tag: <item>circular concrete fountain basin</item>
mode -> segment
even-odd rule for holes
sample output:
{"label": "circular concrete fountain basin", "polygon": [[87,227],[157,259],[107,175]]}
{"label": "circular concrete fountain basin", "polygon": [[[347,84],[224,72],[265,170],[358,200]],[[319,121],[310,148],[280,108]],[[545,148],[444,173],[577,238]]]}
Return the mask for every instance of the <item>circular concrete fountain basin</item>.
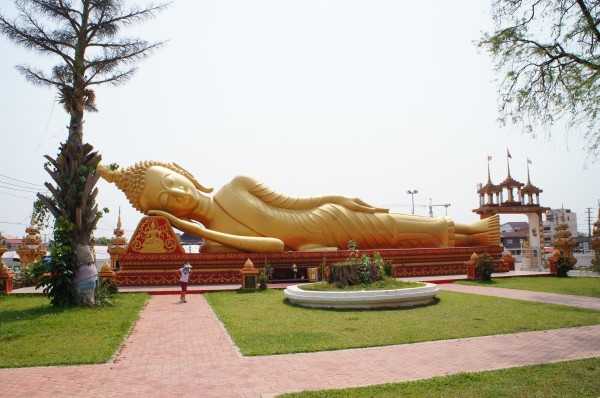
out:
{"label": "circular concrete fountain basin", "polygon": [[393,307],[403,307],[427,304],[432,303],[439,292],[437,285],[430,283],[425,283],[425,286],[412,288],[385,290],[337,291],[311,291],[300,289],[298,285],[290,286],[284,290],[284,294],[289,301],[295,304],[308,307],[329,308],[370,308]]}

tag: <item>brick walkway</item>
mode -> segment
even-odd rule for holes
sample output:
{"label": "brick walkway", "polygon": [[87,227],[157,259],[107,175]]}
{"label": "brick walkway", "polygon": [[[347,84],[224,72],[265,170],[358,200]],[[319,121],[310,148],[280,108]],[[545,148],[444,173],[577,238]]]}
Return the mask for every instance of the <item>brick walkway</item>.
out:
{"label": "brick walkway", "polygon": [[592,309],[596,310],[600,310],[600,298],[549,293],[545,293],[521,290],[502,288],[465,285],[455,284],[441,284],[437,286],[442,290],[484,295],[498,297],[540,302]]}
{"label": "brick walkway", "polygon": [[[187,304],[176,304],[177,296],[157,295],[152,297],[116,360],[108,364],[79,366],[6,369],[0,370],[1,389],[0,396],[21,397],[145,397],[150,396],[207,397],[270,397],[279,393],[311,389],[340,388],[428,378],[461,372],[477,371],[600,356],[600,325],[535,332],[441,341],[383,347],[260,357],[242,357],[234,347],[202,295],[189,295]],[[520,291],[503,289],[515,293]]]}

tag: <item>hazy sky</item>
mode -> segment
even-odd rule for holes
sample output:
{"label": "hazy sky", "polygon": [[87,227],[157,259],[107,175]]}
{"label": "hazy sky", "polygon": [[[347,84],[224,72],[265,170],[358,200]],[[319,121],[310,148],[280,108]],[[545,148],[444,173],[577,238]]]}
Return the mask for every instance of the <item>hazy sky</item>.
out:
{"label": "hazy sky", "polygon": [[[492,27],[488,0],[409,2],[386,0],[283,0],[205,1],[175,0],[168,9],[152,21],[137,28],[131,33],[152,41],[169,40],[165,47],[139,65],[139,72],[125,86],[97,88],[98,114],[86,114],[85,139],[101,153],[105,162],[128,166],[140,160],[174,161],[192,172],[204,185],[218,189],[237,174],[251,174],[277,190],[292,195],[310,196],[333,193],[359,197],[374,205],[391,207],[392,211],[411,212],[409,190],[417,189],[416,204],[450,204],[447,215],[458,221],[474,221],[479,217],[470,210],[478,207],[476,184],[487,180],[487,155],[492,155],[491,170],[492,182],[499,183],[507,176],[506,148],[513,154],[510,165],[513,178],[526,183],[526,158],[531,158],[531,182],[543,189],[541,205],[556,208],[563,205],[577,213],[579,230],[587,232],[584,210],[592,206],[595,221],[598,206],[600,162],[588,162],[577,130],[568,136],[557,128],[551,141],[522,135],[518,127],[501,127],[497,124],[497,76],[486,53],[479,53],[473,42]],[[68,116],[57,103],[54,91],[32,86],[14,69],[15,64],[52,65],[53,60],[15,47],[2,36],[0,40],[0,116],[3,142],[0,172],[0,232],[21,237],[30,219],[34,194],[26,191],[50,179],[43,170],[44,154],[55,155],[67,132]],[[115,187],[100,180],[98,204],[111,210],[100,222],[96,236],[111,236],[121,206],[124,226],[130,236],[141,216]],[[14,10],[8,0],[3,0],[1,11],[11,14]],[[416,214],[428,214],[427,207],[416,206]],[[434,207],[434,215],[445,215],[443,207]]]}

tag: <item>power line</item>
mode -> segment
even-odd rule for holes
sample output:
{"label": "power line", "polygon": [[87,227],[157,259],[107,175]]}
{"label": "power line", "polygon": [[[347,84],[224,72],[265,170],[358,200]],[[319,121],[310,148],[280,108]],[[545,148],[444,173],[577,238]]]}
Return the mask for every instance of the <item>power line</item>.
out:
{"label": "power line", "polygon": [[33,202],[36,199],[13,194],[0,191],[0,194],[16,197],[24,199],[26,199]]}
{"label": "power line", "polygon": [[0,224],[4,224],[17,225],[26,225],[28,224],[14,222],[0,221]]}
{"label": "power line", "polygon": [[39,190],[27,189],[20,189],[9,187],[8,186],[0,185],[0,188],[11,189],[9,190],[15,191],[32,193],[36,193],[40,192]]}
{"label": "power line", "polygon": [[31,189],[39,189],[30,186],[26,186],[15,184],[9,182],[3,181],[0,180],[0,183],[20,188]]}
{"label": "power line", "polygon": [[42,184],[31,183],[26,181],[21,180],[14,178],[1,174],[0,173],[0,177],[3,177],[12,180],[20,182],[25,184],[37,186],[41,186],[44,187],[44,185]]}

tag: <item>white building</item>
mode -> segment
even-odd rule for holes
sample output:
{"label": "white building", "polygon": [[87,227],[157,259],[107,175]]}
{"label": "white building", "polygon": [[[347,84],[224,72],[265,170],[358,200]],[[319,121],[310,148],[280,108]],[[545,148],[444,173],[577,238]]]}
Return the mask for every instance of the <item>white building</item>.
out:
{"label": "white building", "polygon": [[[578,235],[577,226],[577,220],[576,213],[572,213],[570,209],[551,209],[546,212],[546,218],[543,223],[544,229],[544,240],[545,246],[553,246],[553,242],[556,238],[556,227],[563,222],[567,224],[572,237],[576,239]],[[564,213],[564,221],[561,219]]]}

